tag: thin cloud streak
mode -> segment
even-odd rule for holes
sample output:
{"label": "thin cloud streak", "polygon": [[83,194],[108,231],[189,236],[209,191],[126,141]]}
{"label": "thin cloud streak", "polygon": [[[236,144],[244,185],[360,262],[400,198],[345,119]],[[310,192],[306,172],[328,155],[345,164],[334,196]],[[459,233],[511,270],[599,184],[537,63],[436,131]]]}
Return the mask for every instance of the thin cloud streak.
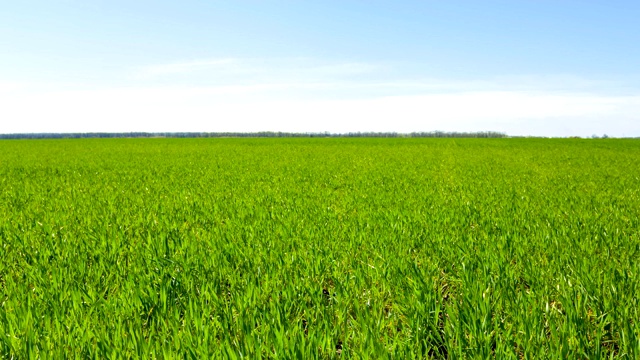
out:
{"label": "thin cloud streak", "polygon": [[268,81],[273,82],[316,82],[369,75],[386,68],[382,65],[362,62],[326,62],[305,58],[273,58],[257,59],[226,58],[222,59],[211,59],[163,64],[150,65],[137,68],[133,71],[135,79],[157,79],[170,78],[174,81],[182,81],[193,84],[194,80],[207,81],[211,84],[229,83],[234,84],[240,83],[245,84]]}
{"label": "thin cloud streak", "polygon": [[237,59],[228,58],[224,59],[207,60],[176,63],[153,65],[142,67],[139,71],[139,75],[157,75],[174,74],[187,73],[191,72],[217,68],[224,68],[238,63]]}

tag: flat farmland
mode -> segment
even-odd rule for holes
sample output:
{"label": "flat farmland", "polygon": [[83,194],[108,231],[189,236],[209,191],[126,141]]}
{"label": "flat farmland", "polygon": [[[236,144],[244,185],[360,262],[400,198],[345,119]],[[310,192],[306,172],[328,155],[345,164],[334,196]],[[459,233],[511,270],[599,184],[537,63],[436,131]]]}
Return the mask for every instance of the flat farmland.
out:
{"label": "flat farmland", "polygon": [[640,350],[640,141],[617,139],[116,139],[6,140],[0,142],[0,358],[247,358],[251,359],[412,358],[615,358],[638,359]]}

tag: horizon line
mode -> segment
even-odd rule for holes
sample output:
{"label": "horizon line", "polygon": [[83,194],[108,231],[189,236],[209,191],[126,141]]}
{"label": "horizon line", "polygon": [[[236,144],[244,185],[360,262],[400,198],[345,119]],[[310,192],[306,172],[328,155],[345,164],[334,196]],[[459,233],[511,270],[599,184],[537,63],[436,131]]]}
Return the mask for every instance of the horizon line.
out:
{"label": "horizon line", "polygon": [[622,139],[636,139],[640,137],[616,137],[605,134],[601,135],[593,134],[592,136],[586,137],[576,135],[562,136],[511,135],[498,131],[474,131],[466,132],[436,130],[432,131],[408,132],[383,132],[369,131],[347,132],[300,132],[266,131],[254,131],[250,132],[242,131],[235,132],[231,131],[216,132],[204,131],[200,132],[194,131],[179,132],[174,131],[160,132],[133,131],[119,132],[36,132],[0,133],[0,139],[59,139],[82,138],[288,138],[315,138],[319,137],[346,138],[362,138],[366,137],[373,138],[544,138],[551,139],[555,138],[564,139],[572,138],[579,139],[605,139],[609,138]]}

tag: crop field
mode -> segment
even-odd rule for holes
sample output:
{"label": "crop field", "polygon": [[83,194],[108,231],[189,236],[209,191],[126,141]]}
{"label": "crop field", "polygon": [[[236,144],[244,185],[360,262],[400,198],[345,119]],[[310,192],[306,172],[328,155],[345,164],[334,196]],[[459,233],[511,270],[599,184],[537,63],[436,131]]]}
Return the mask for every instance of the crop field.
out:
{"label": "crop field", "polygon": [[228,358],[233,359],[488,358],[515,359],[640,358],[640,140],[524,139],[329,139],[126,139],[6,140],[0,142],[0,358]]}

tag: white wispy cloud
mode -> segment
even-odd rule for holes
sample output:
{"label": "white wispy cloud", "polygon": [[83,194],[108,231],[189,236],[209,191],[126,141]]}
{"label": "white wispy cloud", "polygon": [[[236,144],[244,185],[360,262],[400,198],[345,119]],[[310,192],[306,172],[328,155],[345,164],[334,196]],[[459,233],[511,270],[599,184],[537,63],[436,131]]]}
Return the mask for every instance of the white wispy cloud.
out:
{"label": "white wispy cloud", "polygon": [[134,78],[155,80],[169,77],[175,82],[192,83],[197,80],[198,83],[218,84],[264,82],[319,82],[340,79],[346,79],[356,76],[370,74],[383,69],[382,65],[363,62],[329,62],[316,60],[308,58],[226,58],[222,59],[210,59],[162,64],[155,64],[136,68],[134,72]]}
{"label": "white wispy cloud", "polygon": [[154,75],[179,74],[216,69],[223,69],[238,64],[239,60],[231,58],[227,58],[223,59],[216,59],[193,61],[173,63],[150,65],[142,67],[138,70],[138,74],[147,76]]}
{"label": "white wispy cloud", "polygon": [[383,66],[375,64],[359,62],[351,62],[347,63],[342,63],[323,65],[317,66],[313,66],[306,68],[302,68],[303,71],[308,71],[315,74],[338,75],[351,75],[368,74],[379,70],[383,68]]}

